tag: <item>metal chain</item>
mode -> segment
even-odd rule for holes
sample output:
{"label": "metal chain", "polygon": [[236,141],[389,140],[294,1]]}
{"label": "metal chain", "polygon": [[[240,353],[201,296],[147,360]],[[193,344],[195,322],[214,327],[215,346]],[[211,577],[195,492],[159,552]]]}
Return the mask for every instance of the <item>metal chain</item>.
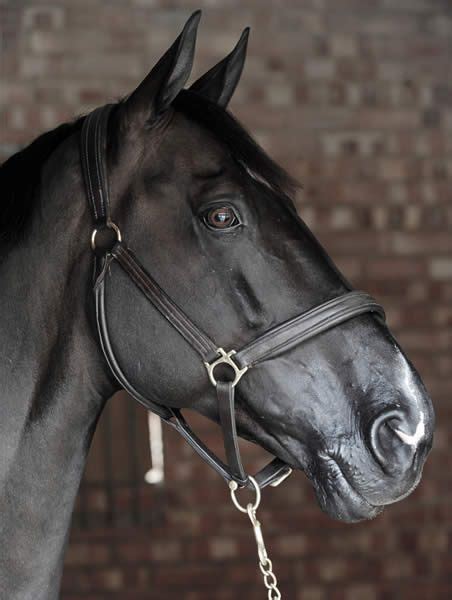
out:
{"label": "metal chain", "polygon": [[268,591],[267,594],[268,600],[279,600],[282,598],[281,593],[278,588],[278,584],[277,579],[273,571],[273,567],[272,562],[268,556],[264,541],[261,525],[257,518],[256,512],[261,500],[260,488],[254,478],[248,476],[255,489],[256,493],[256,499],[254,504],[249,503],[245,509],[238,501],[235,493],[238,488],[237,482],[231,481],[229,485],[232,499],[234,504],[239,511],[247,514],[252,524],[256,542],[259,561],[259,567],[264,579],[264,584]]}
{"label": "metal chain", "polygon": [[251,504],[247,504],[247,513],[252,524],[255,536],[258,551],[259,563],[259,567],[264,579],[264,584],[268,591],[268,600],[281,600],[281,594],[277,586],[277,579],[273,571],[272,562],[268,556],[263,537],[261,525],[257,519],[256,512]]}

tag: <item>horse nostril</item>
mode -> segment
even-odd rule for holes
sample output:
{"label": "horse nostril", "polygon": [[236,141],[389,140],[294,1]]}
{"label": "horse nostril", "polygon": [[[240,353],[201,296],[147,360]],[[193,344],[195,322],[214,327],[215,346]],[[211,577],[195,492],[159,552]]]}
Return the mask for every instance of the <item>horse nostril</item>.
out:
{"label": "horse nostril", "polygon": [[370,443],[371,449],[375,457],[385,471],[393,474],[397,473],[401,475],[404,473],[412,466],[414,457],[416,453],[418,445],[424,436],[425,432],[423,414],[417,424],[413,425],[404,413],[398,410],[390,410],[379,415],[372,424],[370,432]]}

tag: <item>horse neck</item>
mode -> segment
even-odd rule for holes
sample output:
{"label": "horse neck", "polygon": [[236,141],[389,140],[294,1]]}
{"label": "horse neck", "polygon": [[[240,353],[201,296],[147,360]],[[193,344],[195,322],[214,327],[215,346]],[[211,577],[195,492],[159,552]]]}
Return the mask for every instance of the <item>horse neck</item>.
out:
{"label": "horse neck", "polygon": [[51,157],[43,170],[42,182],[27,235],[0,259],[0,535],[3,550],[0,554],[0,597],[12,600],[47,600],[57,597],[64,549],[72,510],[93,431],[104,402],[114,391],[98,347],[89,318],[91,275],[91,257],[85,249],[89,242],[90,222],[78,167],[76,139],[66,141]]}

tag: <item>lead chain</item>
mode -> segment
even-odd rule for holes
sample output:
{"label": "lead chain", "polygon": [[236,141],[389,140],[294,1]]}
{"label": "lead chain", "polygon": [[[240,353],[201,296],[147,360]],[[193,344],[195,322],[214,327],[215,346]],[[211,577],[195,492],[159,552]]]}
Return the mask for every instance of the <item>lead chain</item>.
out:
{"label": "lead chain", "polygon": [[247,504],[247,514],[252,524],[256,541],[258,551],[259,563],[259,567],[264,579],[264,584],[268,591],[268,600],[281,600],[281,594],[277,586],[277,579],[273,571],[272,562],[268,556],[263,537],[261,525],[257,519],[256,512],[251,504]]}
{"label": "lead chain", "polygon": [[256,499],[254,504],[248,504],[245,509],[238,501],[235,494],[238,487],[235,481],[230,482],[229,485],[233,502],[239,511],[247,514],[252,524],[257,547],[257,551],[259,560],[259,568],[263,576],[264,584],[267,589],[267,596],[268,600],[279,600],[282,598],[281,593],[278,588],[278,584],[277,579],[273,571],[273,567],[272,562],[268,556],[264,541],[261,525],[257,517],[256,512],[261,499],[259,486],[251,476],[249,477],[256,491]]}

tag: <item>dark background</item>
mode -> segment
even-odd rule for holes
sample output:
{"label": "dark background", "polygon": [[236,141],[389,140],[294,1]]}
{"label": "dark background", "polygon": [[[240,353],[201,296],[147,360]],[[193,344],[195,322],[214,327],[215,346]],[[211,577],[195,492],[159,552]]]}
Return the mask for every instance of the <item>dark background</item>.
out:
{"label": "dark background", "polygon": [[[265,492],[261,514],[268,545],[285,599],[310,600],[440,599],[452,597],[452,462],[451,458],[452,376],[452,4],[445,0],[245,0],[163,1],[153,0],[1,1],[0,161],[41,132],[131,90],[174,39],[193,8],[204,7],[194,75],[198,75],[231,50],[244,26],[252,27],[247,67],[231,108],[270,153],[305,184],[298,195],[298,210],[354,285],[375,295],[387,310],[389,324],[422,375],[435,403],[438,424],[434,445],[421,485],[410,498],[389,508],[374,521],[351,526],[335,523],[320,512],[308,481],[298,473],[280,488]],[[171,431],[165,431],[166,482],[156,489],[141,482],[148,465],[145,414],[124,397],[115,399],[101,422],[78,503],[67,557],[62,596],[64,600],[165,598],[194,600],[261,599],[265,594],[257,567],[253,537],[246,518],[232,509],[225,486]],[[196,420],[209,444],[218,449],[222,443],[214,428]],[[251,467],[260,462],[262,453],[247,446]]]}

